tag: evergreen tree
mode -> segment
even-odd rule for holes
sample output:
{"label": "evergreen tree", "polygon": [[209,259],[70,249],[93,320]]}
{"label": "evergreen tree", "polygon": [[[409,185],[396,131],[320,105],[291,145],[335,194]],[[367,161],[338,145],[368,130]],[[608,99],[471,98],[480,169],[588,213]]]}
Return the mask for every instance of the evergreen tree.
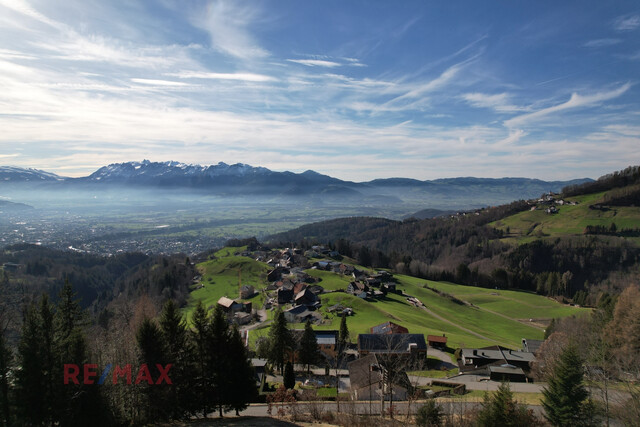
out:
{"label": "evergreen tree", "polygon": [[527,409],[525,405],[518,404],[514,399],[508,383],[504,382],[499,387],[497,391],[491,395],[485,394],[482,408],[478,414],[477,422],[478,426],[485,427],[527,427],[537,425],[538,421],[535,417],[532,412]]}
{"label": "evergreen tree", "polygon": [[24,420],[26,424],[39,425],[51,422],[52,414],[48,405],[52,398],[49,382],[51,376],[49,360],[53,358],[46,354],[45,341],[52,342],[54,337],[50,336],[45,340],[42,316],[43,312],[48,318],[51,313],[47,296],[43,295],[39,310],[34,303],[27,308],[22,328],[22,334],[18,349],[18,363],[21,368],[17,373],[17,394],[16,402],[18,403],[19,419]]}
{"label": "evergreen tree", "polygon": [[217,305],[211,318],[210,329],[211,333],[209,342],[212,356],[211,365],[209,372],[213,381],[213,395],[215,406],[217,406],[219,411],[219,417],[223,416],[224,406],[227,402],[226,390],[230,387],[233,380],[233,374],[230,370],[230,362],[227,354],[227,350],[229,343],[229,327],[226,315],[221,306]]}
{"label": "evergreen tree", "polygon": [[288,360],[285,366],[283,378],[283,383],[286,389],[293,389],[295,386],[295,376],[293,366],[291,362],[289,361]]}
{"label": "evergreen tree", "polygon": [[276,313],[269,334],[270,348],[268,360],[280,371],[282,375],[287,352],[290,348],[293,341],[291,333],[288,328],[286,319],[282,310],[278,309]]}
{"label": "evergreen tree", "polygon": [[192,392],[193,388],[190,379],[194,377],[195,372],[192,360],[193,353],[191,349],[191,343],[188,339],[186,324],[173,300],[168,300],[164,306],[160,318],[160,329],[166,348],[166,361],[172,364],[171,373],[170,397],[167,408],[174,419],[182,419],[194,409]]}
{"label": "evergreen tree", "polygon": [[231,331],[230,338],[226,354],[229,361],[229,370],[226,375],[233,378],[226,392],[227,410],[235,410],[237,416],[240,411],[246,409],[249,402],[253,401],[257,398],[258,394],[256,383],[255,371],[249,359],[247,350],[243,342],[239,330],[235,324]]}
{"label": "evergreen tree", "polygon": [[554,426],[581,426],[598,425],[595,409],[588,392],[583,383],[583,371],[582,360],[575,345],[569,345],[561,355],[552,375],[548,382],[548,387],[543,390],[543,396],[542,405],[545,411],[545,418]]}
{"label": "evergreen tree", "polygon": [[[147,400],[142,406],[146,412],[146,417],[149,422],[165,419],[169,417],[168,399],[166,391],[166,384],[154,385],[153,380],[159,377],[159,371],[156,365],[159,364],[165,366],[167,362],[166,357],[166,351],[161,331],[155,322],[145,317],[138,329],[136,335],[138,346],[140,350],[141,375],[135,380],[139,387],[143,387],[143,392]],[[142,365],[146,365],[148,372],[143,371]]]}
{"label": "evergreen tree", "polygon": [[196,372],[194,380],[194,406],[196,410],[201,411],[205,417],[209,413],[212,408],[210,396],[213,396],[213,380],[211,372],[212,366],[212,355],[211,353],[209,321],[207,313],[202,301],[198,301],[192,316],[192,321],[191,340],[193,344],[193,349],[195,357],[195,368]]}
{"label": "evergreen tree", "polygon": [[317,339],[312,327],[310,320],[307,320],[303,334],[300,342],[299,353],[299,362],[307,365],[307,372],[309,375],[310,369],[310,365],[315,363],[320,359],[320,353],[317,344]]}
{"label": "evergreen tree", "polygon": [[341,321],[339,330],[338,345],[338,349],[339,353],[343,353],[346,349],[349,342],[349,331],[347,325],[346,315],[343,315]]}
{"label": "evergreen tree", "polygon": [[12,354],[6,343],[4,329],[0,324],[0,426],[6,427],[11,424],[10,402],[9,389],[9,375],[12,358]]}

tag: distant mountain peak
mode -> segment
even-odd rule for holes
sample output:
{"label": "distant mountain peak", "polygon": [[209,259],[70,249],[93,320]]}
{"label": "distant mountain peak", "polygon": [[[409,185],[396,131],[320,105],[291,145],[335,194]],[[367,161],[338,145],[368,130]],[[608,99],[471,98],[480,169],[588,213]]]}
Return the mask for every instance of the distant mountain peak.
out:
{"label": "distant mountain peak", "polygon": [[25,168],[13,166],[0,166],[0,182],[5,181],[31,181],[35,182],[42,181],[63,181],[65,178],[55,174],[41,170],[32,168]]}

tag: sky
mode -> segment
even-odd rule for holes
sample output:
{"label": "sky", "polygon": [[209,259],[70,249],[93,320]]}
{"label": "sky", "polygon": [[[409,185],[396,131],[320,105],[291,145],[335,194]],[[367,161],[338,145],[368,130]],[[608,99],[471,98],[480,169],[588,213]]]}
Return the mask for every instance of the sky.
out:
{"label": "sky", "polygon": [[636,1],[474,1],[280,0],[242,1],[166,0],[146,1],[124,0],[0,0],[0,164],[42,169],[65,176],[84,176],[109,163],[132,161],[176,161],[195,164],[240,163],[298,172],[310,169],[339,178],[357,181],[391,177],[426,179],[463,176],[493,177],[516,176],[552,180],[599,176],[640,162],[640,4]]}

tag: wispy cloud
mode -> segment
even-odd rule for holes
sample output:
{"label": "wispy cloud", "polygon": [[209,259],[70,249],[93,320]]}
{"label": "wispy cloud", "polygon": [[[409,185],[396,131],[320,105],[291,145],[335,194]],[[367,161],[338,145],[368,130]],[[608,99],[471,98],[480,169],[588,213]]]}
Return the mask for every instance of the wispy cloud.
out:
{"label": "wispy cloud", "polygon": [[462,95],[462,98],[474,107],[483,108],[491,108],[498,112],[511,112],[524,110],[522,108],[514,105],[509,102],[511,96],[506,93],[495,94],[473,93],[467,93]]}
{"label": "wispy cloud", "polygon": [[634,30],[640,27],[640,15],[625,15],[627,16],[622,16],[616,19],[614,23],[614,28],[619,31],[629,31]]}
{"label": "wispy cloud", "polygon": [[396,105],[404,101],[413,100],[424,97],[427,94],[442,88],[450,83],[458,74],[464,66],[464,63],[459,63],[448,68],[437,77],[434,79],[424,83],[415,85],[415,86],[405,93],[385,103],[382,107]]}
{"label": "wispy cloud", "polygon": [[186,83],[173,81],[153,79],[133,78],[132,77],[131,81],[137,83],[148,85],[161,86],[188,86],[188,84]]}
{"label": "wispy cloud", "polygon": [[313,59],[287,59],[287,61],[303,65],[310,67],[315,67],[315,66],[331,68],[338,67],[342,65],[340,63],[332,61]]}
{"label": "wispy cloud", "polygon": [[612,99],[616,98],[628,91],[631,87],[631,83],[626,83],[618,88],[610,91],[596,93],[591,95],[580,95],[574,92],[568,101],[551,107],[546,108],[530,113],[521,115],[505,121],[504,125],[510,128],[526,125],[530,122],[539,120],[551,114],[567,110],[590,106]]}
{"label": "wispy cloud", "polygon": [[182,71],[177,73],[166,73],[167,76],[173,76],[185,79],[201,79],[226,80],[256,82],[264,82],[277,81],[276,77],[260,74],[239,72],[237,73],[221,73],[209,72],[187,71]]}
{"label": "wispy cloud", "polygon": [[615,45],[621,43],[622,41],[621,39],[613,38],[605,38],[601,39],[597,39],[591,40],[583,44],[584,47],[592,48],[596,48],[607,47]]}
{"label": "wispy cloud", "polygon": [[212,46],[219,51],[236,58],[243,59],[263,58],[269,56],[269,52],[261,47],[250,31],[258,16],[256,3],[243,6],[234,1],[219,0],[210,2],[203,16],[194,16],[194,24],[207,31],[210,35]]}

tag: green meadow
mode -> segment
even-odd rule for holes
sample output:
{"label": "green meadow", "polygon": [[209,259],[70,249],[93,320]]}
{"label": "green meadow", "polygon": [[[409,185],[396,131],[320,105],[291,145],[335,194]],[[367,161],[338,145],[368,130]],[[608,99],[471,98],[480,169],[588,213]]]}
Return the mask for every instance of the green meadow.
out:
{"label": "green meadow", "polygon": [[[520,348],[521,338],[542,339],[545,334],[540,324],[545,324],[552,318],[588,313],[588,309],[566,306],[545,297],[525,292],[486,289],[443,282],[434,282],[403,275],[396,275],[398,290],[403,291],[404,295],[390,293],[381,300],[364,300],[343,292],[352,277],[309,268],[308,274],[321,280],[318,284],[324,287],[327,293],[321,295],[322,305],[319,311],[324,319],[321,325],[314,325],[316,329],[339,329],[340,315],[326,311],[336,303],[353,309],[355,315],[347,317],[348,326],[351,333],[351,340],[355,342],[359,333],[368,333],[372,326],[388,321],[394,322],[408,328],[411,333],[447,335],[449,347],[485,346],[498,344],[515,349]],[[213,306],[221,296],[237,298],[239,280],[244,284],[252,284],[258,291],[267,285],[266,277],[269,267],[250,258],[234,255],[245,248],[225,248],[216,253],[214,258],[198,265],[204,287],[193,291],[184,312],[188,320],[198,300],[203,301],[206,307]],[[444,296],[424,287],[425,284],[469,303],[461,305]],[[268,325],[251,331],[250,341],[255,342],[256,337],[268,335]],[[417,297],[426,308],[414,306],[407,301],[407,296]],[[265,298],[261,293],[252,299],[255,308],[260,308]],[[290,325],[291,329],[304,328],[303,324]],[[539,323],[530,324],[528,319],[536,319]],[[274,311],[269,311],[270,319]]]}
{"label": "green meadow", "polygon": [[548,214],[543,210],[525,211],[494,222],[489,225],[508,232],[507,236],[504,241],[516,243],[527,243],[538,237],[558,237],[574,235],[582,235],[587,225],[599,225],[608,227],[615,222],[617,229],[628,228],[637,228],[640,224],[640,207],[613,207],[605,211],[589,209],[589,205],[596,204],[602,199],[605,193],[601,192],[582,196],[570,197],[565,201],[575,201],[579,203],[573,206],[569,205],[557,206],[559,212],[555,214]]}

